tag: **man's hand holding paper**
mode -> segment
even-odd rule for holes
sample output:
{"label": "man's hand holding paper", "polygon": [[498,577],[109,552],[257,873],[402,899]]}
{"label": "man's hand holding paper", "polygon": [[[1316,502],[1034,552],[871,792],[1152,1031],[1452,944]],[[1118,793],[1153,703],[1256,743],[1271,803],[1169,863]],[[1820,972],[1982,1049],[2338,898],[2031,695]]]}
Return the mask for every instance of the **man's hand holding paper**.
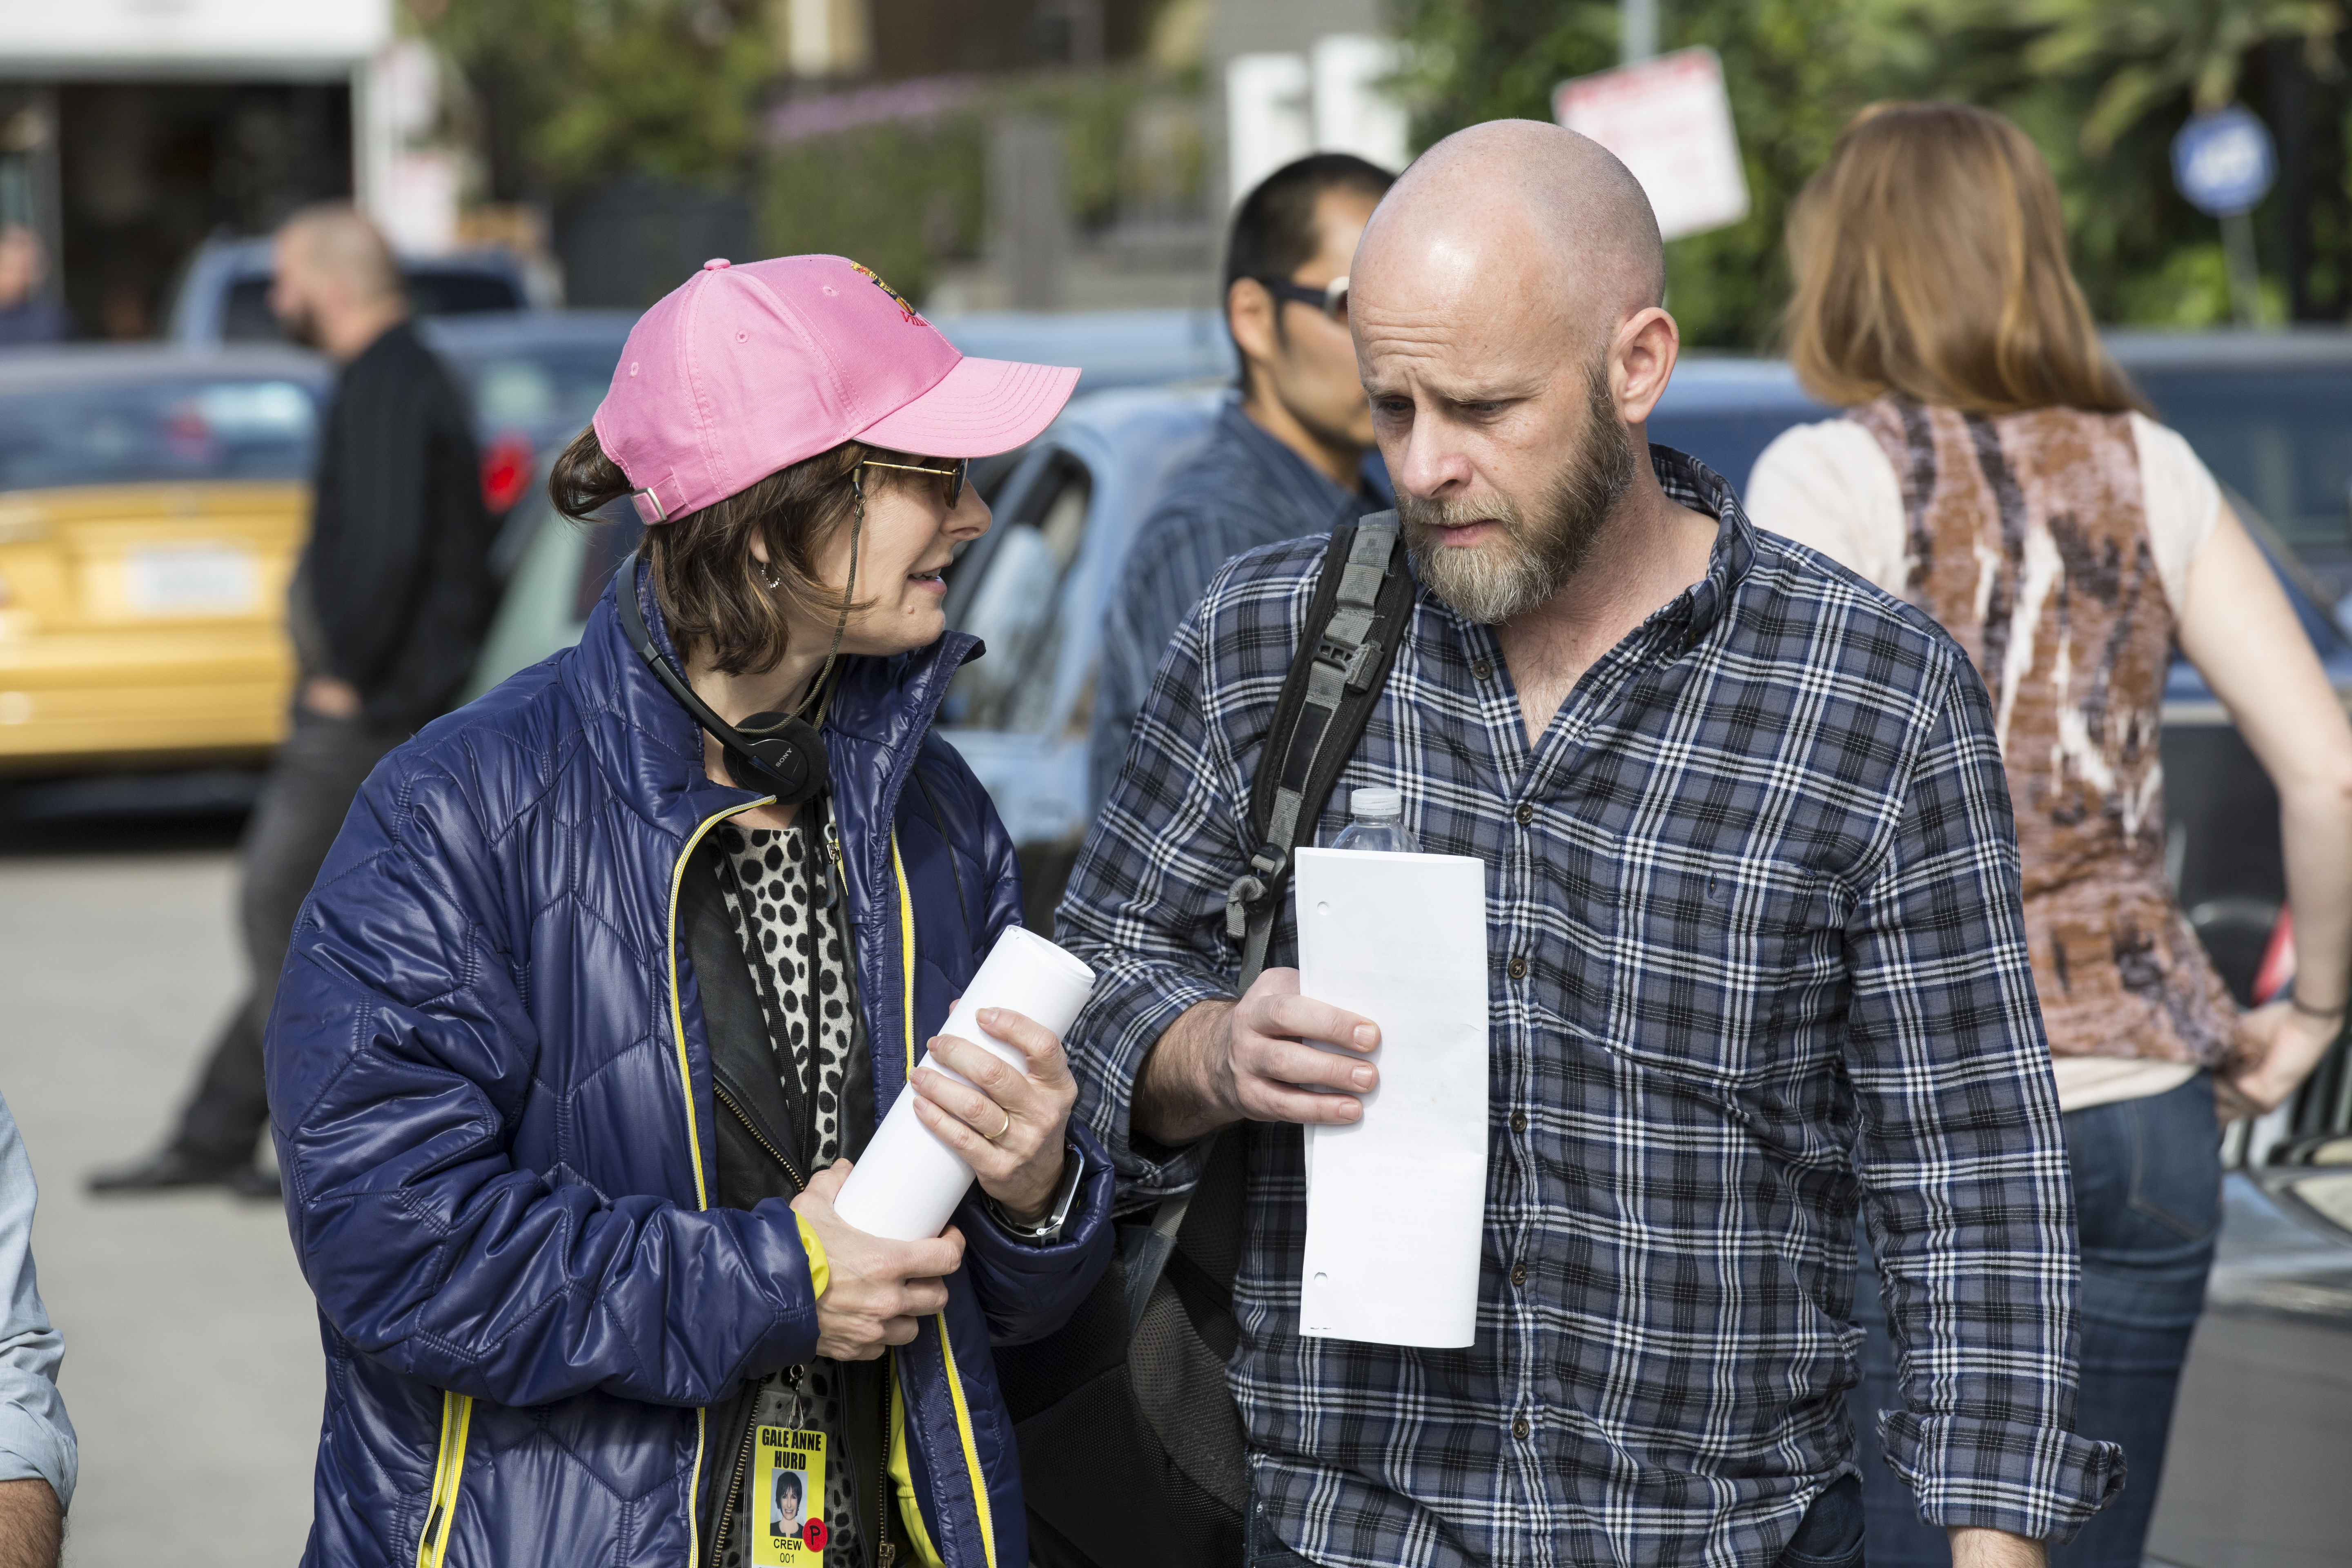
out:
{"label": "man's hand holding paper", "polygon": [[[1312,1124],[1353,1123],[1362,1116],[1361,1095],[1378,1087],[1378,1068],[1349,1052],[1370,1053],[1381,1042],[1375,1021],[1300,994],[1297,969],[1267,969],[1239,1001],[1203,1003],[1183,1015],[1148,1060],[1137,1091],[1136,1122],[1148,1135],[1171,1145],[1192,1142],[1212,1131],[1244,1120]],[[1336,1051],[1310,1042],[1325,1042],[1348,1048]]]}

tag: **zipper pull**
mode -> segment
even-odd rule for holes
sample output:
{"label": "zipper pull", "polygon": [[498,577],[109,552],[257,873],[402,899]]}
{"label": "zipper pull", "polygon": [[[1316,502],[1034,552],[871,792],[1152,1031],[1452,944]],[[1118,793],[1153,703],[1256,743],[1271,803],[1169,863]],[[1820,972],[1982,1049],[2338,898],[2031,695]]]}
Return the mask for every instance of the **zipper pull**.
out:
{"label": "zipper pull", "polygon": [[829,910],[840,900],[844,890],[843,858],[835,819],[829,810],[825,816],[824,834],[828,855],[824,882],[817,895],[818,907]]}

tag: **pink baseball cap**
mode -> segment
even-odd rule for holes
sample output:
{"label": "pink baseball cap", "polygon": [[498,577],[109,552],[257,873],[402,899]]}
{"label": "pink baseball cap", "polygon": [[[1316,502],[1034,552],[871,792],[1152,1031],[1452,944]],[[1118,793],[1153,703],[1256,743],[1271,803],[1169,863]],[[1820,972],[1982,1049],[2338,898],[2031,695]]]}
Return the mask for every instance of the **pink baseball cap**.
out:
{"label": "pink baseball cap", "polygon": [[602,448],[636,487],[635,505],[646,524],[670,521],[735,494],[784,468],[853,439],[921,456],[960,458],[992,455],[1022,445],[1044,431],[1072,394],[1078,369],[966,358],[874,271],[843,258],[810,254],[736,265],[716,258],[647,310],[632,329],[606,397],[592,420]]}

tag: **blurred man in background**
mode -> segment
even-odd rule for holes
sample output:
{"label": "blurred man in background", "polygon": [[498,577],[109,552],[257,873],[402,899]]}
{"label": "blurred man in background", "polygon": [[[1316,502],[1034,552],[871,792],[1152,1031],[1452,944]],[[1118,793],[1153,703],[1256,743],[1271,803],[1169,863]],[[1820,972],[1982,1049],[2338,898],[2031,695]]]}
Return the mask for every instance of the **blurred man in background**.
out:
{"label": "blurred man in background", "polygon": [[40,290],[47,271],[47,255],[37,234],[20,224],[0,225],[0,347],[54,342],[68,336],[69,322],[58,302]]}
{"label": "blurred man in background", "polygon": [[219,1184],[253,1196],[277,1197],[278,1178],[255,1165],[256,1139],[268,1121],[261,1040],[294,921],[359,786],[382,755],[450,705],[469,672],[493,606],[478,458],[459,393],[413,328],[396,266],[380,233],[349,205],[306,208],[277,237],[271,305],[292,338],[320,349],[343,367],[321,438],[312,532],[289,594],[289,622],[300,670],[290,732],[277,756],[244,840],[240,915],[253,984],[215,1046],[197,1092],[166,1146],[138,1164],[93,1177],[94,1192],[133,1192]]}
{"label": "blurred man in background", "polygon": [[64,1346],[39,1298],[30,1242],[37,1194],[32,1167],[5,1100],[0,1100],[0,1568],[53,1568],[58,1562],[65,1510],[74,1492],[78,1464],[78,1440],[56,1385]]}
{"label": "blurred man in background", "polygon": [[1137,534],[1108,607],[1090,745],[1091,794],[1097,804],[1108,796],[1154,671],[1172,635],[1225,560],[1256,546],[1318,532],[1391,504],[1389,498],[1365,473],[1374,437],[1347,321],[1345,279],[1360,235],[1394,175],[1360,157],[1322,153],[1296,161],[1265,178],[1242,203],[1234,218],[1225,264],[1226,318],[1242,362],[1239,399],[1223,410],[1208,445],[1178,473]]}

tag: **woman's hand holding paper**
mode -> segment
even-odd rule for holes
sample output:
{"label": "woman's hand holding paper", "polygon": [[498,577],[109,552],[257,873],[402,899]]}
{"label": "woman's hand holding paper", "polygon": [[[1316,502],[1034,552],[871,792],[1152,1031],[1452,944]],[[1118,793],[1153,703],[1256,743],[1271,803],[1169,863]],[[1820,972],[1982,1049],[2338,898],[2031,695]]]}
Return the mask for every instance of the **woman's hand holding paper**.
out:
{"label": "woman's hand holding paper", "polygon": [[1019,1069],[979,1045],[945,1035],[929,1042],[930,1058],[970,1082],[960,1082],[927,1063],[913,1075],[917,1114],[923,1123],[971,1166],[981,1186],[1015,1220],[1030,1224],[1044,1217],[1061,1179],[1066,1149],[1066,1127],[1077,1090],[1058,1037],[1020,1013],[1005,1008],[982,1008],[977,1016],[982,1028],[1020,1051],[1026,1065]]}
{"label": "woman's hand holding paper", "polygon": [[814,1230],[824,1249],[830,1278],[816,1304],[819,1323],[818,1355],[843,1361],[875,1359],[887,1347],[912,1342],[919,1318],[942,1310],[949,1298],[944,1278],[960,1268],[964,1241],[953,1226],[936,1239],[905,1242],[877,1238],[849,1226],[835,1214],[832,1203],[853,1167],[845,1158],[817,1173],[791,1206]]}

